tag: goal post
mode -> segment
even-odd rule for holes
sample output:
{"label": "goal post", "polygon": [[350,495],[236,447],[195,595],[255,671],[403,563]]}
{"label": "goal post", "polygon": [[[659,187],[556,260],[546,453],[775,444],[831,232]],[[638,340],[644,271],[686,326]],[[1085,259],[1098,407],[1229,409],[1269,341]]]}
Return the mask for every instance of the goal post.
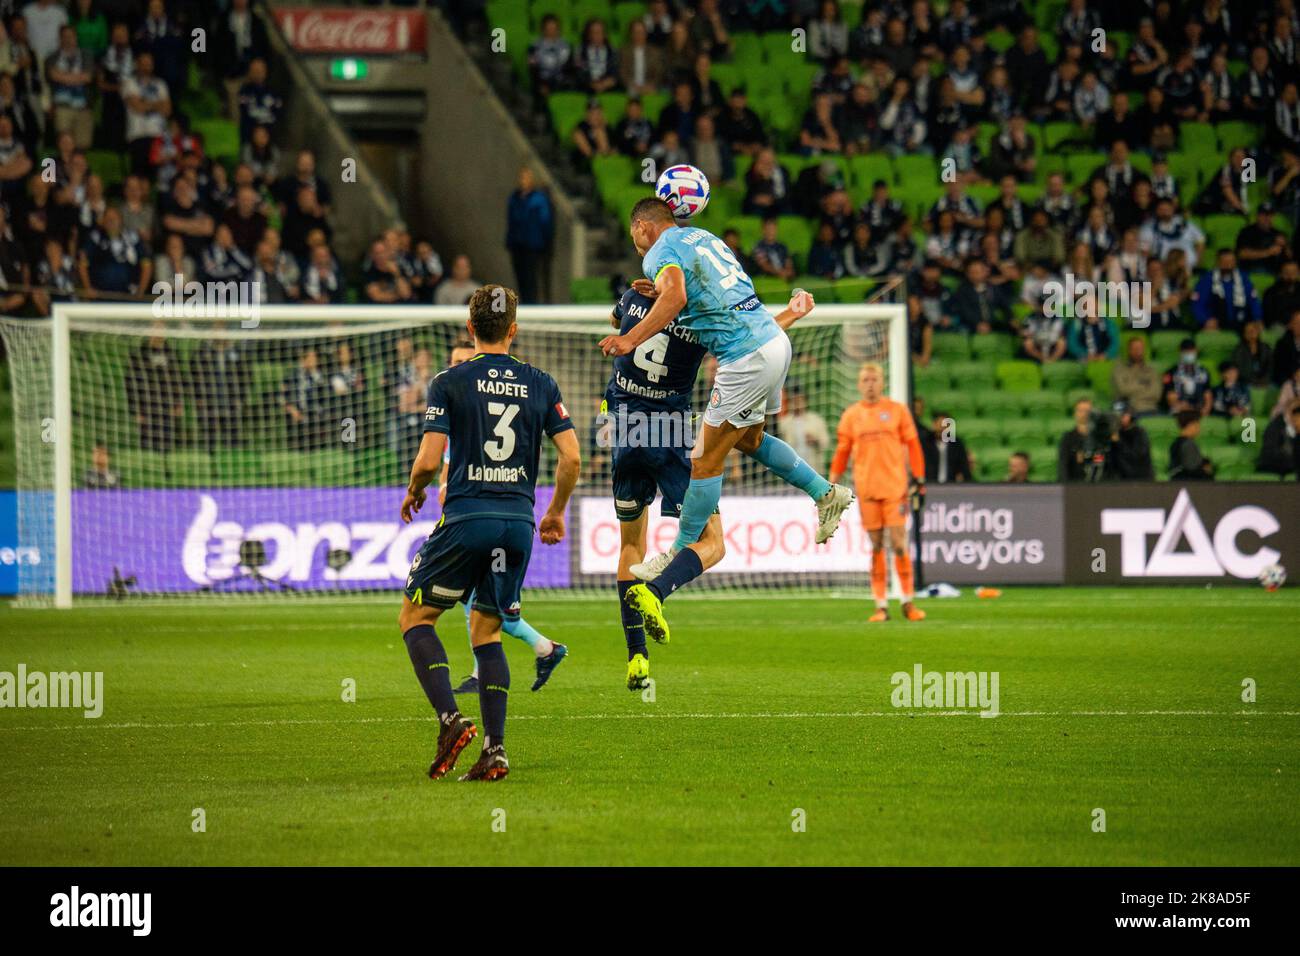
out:
{"label": "goal post", "polygon": [[[170,313],[150,303],[60,303],[49,320],[0,319],[13,383],[20,537],[40,550],[40,568],[18,576],[22,602],[64,608],[91,598],[354,594],[396,591],[431,520],[401,528],[396,512],[421,430],[426,380],[446,365],[452,345],[466,336],[464,306],[261,306],[254,316]],[[569,542],[556,548],[537,545],[526,588],[583,595],[613,577],[583,520],[613,521],[608,456],[598,412],[611,367],[595,343],[610,332],[610,306],[520,306],[515,354],[555,376],[578,429],[585,469],[569,511]],[[909,402],[909,358],[906,308],[899,304],[825,304],[790,329],[794,358],[788,384],[833,436],[840,412],[856,398],[856,372],[863,360],[884,366],[889,396]],[[825,587],[863,581],[868,565],[846,556],[836,561],[720,565],[705,588]],[[760,468],[730,467],[722,506],[725,525],[730,501],[739,516],[791,510],[793,491]],[[539,511],[549,499],[555,455],[547,447],[538,479]],[[703,409],[714,369],[707,359],[697,382],[693,406]],[[652,507],[651,548],[664,531],[657,504]],[[831,449],[818,446],[816,468],[827,471]],[[432,493],[425,515],[438,513]]]}

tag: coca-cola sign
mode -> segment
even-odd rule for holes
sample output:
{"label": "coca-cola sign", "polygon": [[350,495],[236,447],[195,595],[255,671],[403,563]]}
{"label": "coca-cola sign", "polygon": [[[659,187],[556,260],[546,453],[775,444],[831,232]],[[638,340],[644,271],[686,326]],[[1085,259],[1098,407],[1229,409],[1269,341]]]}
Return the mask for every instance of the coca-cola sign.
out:
{"label": "coca-cola sign", "polygon": [[291,7],[274,9],[274,14],[281,31],[295,49],[304,53],[354,53],[389,54],[425,51],[425,21],[422,14],[410,11]]}

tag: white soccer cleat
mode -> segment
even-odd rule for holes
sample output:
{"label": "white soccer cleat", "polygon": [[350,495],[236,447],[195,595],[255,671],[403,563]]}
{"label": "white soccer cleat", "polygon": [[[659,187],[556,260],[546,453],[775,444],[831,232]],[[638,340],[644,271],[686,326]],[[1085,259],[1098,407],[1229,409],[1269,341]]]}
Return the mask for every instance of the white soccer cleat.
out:
{"label": "white soccer cleat", "polygon": [[677,548],[670,550],[631,566],[630,570],[637,579],[644,581],[650,581],[657,577],[666,569],[678,552]]}
{"label": "white soccer cleat", "polygon": [[853,500],[854,495],[848,487],[841,485],[835,485],[817,502],[818,516],[818,528],[814,540],[818,544],[826,542],[833,536],[839,525],[842,515]]}

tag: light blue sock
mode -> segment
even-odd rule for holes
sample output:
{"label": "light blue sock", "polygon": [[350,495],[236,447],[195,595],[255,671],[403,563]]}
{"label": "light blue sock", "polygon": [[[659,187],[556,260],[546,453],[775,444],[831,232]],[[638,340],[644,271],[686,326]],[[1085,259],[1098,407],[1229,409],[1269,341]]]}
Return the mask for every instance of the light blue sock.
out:
{"label": "light blue sock", "polygon": [[717,509],[720,500],[723,478],[719,475],[711,478],[692,479],[684,496],[679,521],[679,532],[674,545],[676,549],[680,550],[698,541],[709,519]]}
{"label": "light blue sock", "polygon": [[824,496],[831,487],[830,483],[795,453],[792,447],[780,439],[770,434],[765,433],[758,449],[753,453],[752,457],[786,482],[802,490],[816,501]]}
{"label": "light blue sock", "polygon": [[525,643],[531,648],[536,649],[538,644],[546,639],[543,635],[522,618],[513,621],[502,618],[502,631],[507,634]]}

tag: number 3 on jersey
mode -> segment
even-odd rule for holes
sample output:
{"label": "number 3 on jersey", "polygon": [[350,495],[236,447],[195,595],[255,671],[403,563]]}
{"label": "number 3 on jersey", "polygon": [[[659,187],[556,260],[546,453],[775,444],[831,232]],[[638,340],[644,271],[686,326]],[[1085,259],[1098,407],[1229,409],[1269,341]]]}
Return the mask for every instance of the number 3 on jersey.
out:
{"label": "number 3 on jersey", "polygon": [[485,454],[493,461],[500,462],[508,460],[514,452],[516,444],[516,436],[512,424],[520,409],[519,404],[498,402],[487,402],[488,414],[498,417],[492,432],[498,439],[485,441],[483,446]]}
{"label": "number 3 on jersey", "polygon": [[637,367],[644,371],[648,380],[656,383],[668,372],[668,368],[664,362],[670,342],[668,334],[663,331],[648,339],[636,348],[634,355],[634,361]]}

